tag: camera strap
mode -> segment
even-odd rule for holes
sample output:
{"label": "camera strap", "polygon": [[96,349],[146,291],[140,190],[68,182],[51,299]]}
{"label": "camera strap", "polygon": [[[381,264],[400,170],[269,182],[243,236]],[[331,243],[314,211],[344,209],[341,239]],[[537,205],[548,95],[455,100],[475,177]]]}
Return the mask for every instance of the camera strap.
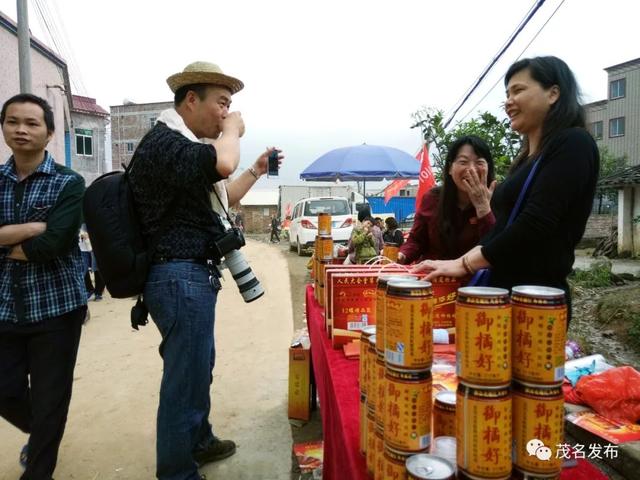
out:
{"label": "camera strap", "polygon": [[213,191],[221,207],[225,213],[227,219],[230,225],[233,225],[233,223],[231,219],[228,211],[224,206],[224,205],[219,196],[215,188],[214,187]]}

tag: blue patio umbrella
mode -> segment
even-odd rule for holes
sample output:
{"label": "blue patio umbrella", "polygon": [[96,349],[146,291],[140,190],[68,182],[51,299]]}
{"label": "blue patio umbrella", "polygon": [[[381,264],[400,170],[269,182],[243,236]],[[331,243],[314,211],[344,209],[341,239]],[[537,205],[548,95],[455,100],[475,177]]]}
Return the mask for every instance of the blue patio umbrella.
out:
{"label": "blue patio umbrella", "polygon": [[366,180],[377,181],[404,178],[419,178],[420,162],[413,156],[401,150],[392,147],[362,144],[362,145],[339,148],[329,151],[318,158],[299,175],[301,179],[309,181],[364,181],[366,189]]}

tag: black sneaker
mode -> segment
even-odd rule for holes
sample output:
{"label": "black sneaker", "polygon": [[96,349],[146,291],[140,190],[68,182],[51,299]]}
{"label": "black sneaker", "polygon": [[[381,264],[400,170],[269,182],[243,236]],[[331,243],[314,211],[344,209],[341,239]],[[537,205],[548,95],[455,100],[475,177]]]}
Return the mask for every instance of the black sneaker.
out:
{"label": "black sneaker", "polygon": [[193,457],[200,468],[203,465],[221,460],[234,454],[236,450],[236,444],[230,440],[221,440],[216,437],[212,443],[205,449],[197,450],[193,453]]}

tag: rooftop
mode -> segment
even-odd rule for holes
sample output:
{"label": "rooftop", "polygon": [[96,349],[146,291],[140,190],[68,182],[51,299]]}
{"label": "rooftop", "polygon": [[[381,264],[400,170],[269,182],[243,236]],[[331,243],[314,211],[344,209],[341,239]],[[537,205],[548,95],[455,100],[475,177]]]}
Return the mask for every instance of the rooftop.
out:
{"label": "rooftop", "polygon": [[604,188],[611,187],[622,187],[636,185],[640,185],[640,165],[634,165],[636,166],[627,167],[611,175],[601,178],[598,182],[598,187]]}
{"label": "rooftop", "polygon": [[82,96],[76,95],[72,95],[73,104],[72,111],[76,112],[89,114],[106,117],[110,114],[96,103],[96,99],[89,97]]}
{"label": "rooftop", "polygon": [[277,205],[279,202],[279,190],[250,190],[240,201],[241,206],[266,206]]}
{"label": "rooftop", "polygon": [[640,58],[636,58],[636,59],[631,60],[605,68],[604,70],[608,72],[612,70],[614,70],[622,68],[636,65],[640,66]]}

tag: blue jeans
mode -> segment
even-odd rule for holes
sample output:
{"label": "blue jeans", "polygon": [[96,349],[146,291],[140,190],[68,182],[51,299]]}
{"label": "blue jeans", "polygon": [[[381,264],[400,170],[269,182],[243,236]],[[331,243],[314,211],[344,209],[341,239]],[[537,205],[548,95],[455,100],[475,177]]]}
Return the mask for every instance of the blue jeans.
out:
{"label": "blue jeans", "polygon": [[208,420],[210,409],[210,386],[215,358],[214,335],[215,307],[220,284],[217,277],[210,282],[208,268],[203,265],[186,261],[171,261],[152,266],[145,286],[144,299],[150,313],[162,336],[160,351],[164,365],[157,420],[157,478],[161,480],[193,480],[200,479],[192,453],[197,446],[209,443],[213,438],[213,432]]}

